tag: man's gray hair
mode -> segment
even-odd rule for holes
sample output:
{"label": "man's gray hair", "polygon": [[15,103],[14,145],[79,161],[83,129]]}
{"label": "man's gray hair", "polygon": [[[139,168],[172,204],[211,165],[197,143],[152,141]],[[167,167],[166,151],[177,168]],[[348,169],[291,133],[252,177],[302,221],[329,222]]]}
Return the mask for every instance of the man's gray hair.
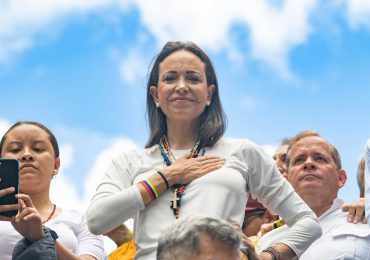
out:
{"label": "man's gray hair", "polygon": [[209,217],[194,216],[192,217],[188,217],[176,222],[167,229],[159,238],[157,252],[157,260],[182,259],[189,259],[189,257],[200,254],[199,243],[199,235],[207,235],[212,239],[221,242],[226,245],[232,250],[239,251],[240,241],[240,236],[237,230],[228,222],[220,219]]}

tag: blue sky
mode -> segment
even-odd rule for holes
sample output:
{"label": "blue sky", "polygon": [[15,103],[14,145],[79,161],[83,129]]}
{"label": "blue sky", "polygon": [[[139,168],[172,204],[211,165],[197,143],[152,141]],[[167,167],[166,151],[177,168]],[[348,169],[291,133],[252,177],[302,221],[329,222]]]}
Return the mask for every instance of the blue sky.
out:
{"label": "blue sky", "polygon": [[370,89],[370,0],[295,1],[266,1],[217,1],[213,0],[195,1],[93,0],[55,1],[2,0],[0,4],[0,87],[1,94],[0,133],[17,120],[37,120],[47,125],[55,132],[62,148],[62,168],[54,183],[53,196],[58,205],[84,208],[109,160],[115,153],[131,147],[144,147],[148,133],[145,116],[145,83],[147,71],[152,58],[167,40],[187,40],[196,42],[208,53],[214,63],[218,77],[222,102],[228,118],[227,136],[246,137],[270,150],[284,137],[293,135],[304,129],[315,129],[339,148],[349,179],[339,195],[349,202],[358,197],[355,174],[360,154],[370,133],[369,107]]}

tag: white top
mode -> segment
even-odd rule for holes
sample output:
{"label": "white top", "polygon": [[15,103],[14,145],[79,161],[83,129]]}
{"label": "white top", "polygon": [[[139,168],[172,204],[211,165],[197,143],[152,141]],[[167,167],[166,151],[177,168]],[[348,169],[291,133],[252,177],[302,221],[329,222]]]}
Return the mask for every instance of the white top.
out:
{"label": "white top", "polygon": [[[281,241],[290,246],[298,255],[302,252],[322,233],[315,215],[294,191],[289,183],[282,178],[274,163],[273,159],[258,146],[245,139],[222,138],[219,142],[212,147],[206,149],[206,154],[225,157],[226,162],[222,168],[212,172],[193,181],[186,187],[180,210],[180,219],[188,215],[194,215],[198,214],[221,218],[225,220],[235,220],[242,226],[245,206],[250,193],[270,209],[283,217],[289,225],[296,225]],[[102,234],[112,229],[133,216],[135,217],[134,228],[134,239],[138,249],[134,259],[155,259],[156,255],[157,240],[161,233],[176,220],[170,208],[170,201],[172,197],[172,190],[167,191],[145,207],[137,186],[133,185],[147,178],[158,170],[163,169],[165,165],[158,145],[153,146],[141,152],[132,150],[121,154],[114,158],[105,173],[104,179],[98,187],[87,213],[87,219],[89,228],[93,233]]]}
{"label": "white top", "polygon": [[[87,228],[85,219],[81,214],[76,211],[66,211],[62,210],[59,215],[45,223],[44,225],[55,231],[58,235],[58,241],[77,255],[81,255],[85,254],[93,256],[97,259],[106,259],[102,237],[91,234]],[[15,245],[22,237],[14,228],[10,222],[6,221],[0,221],[0,260],[10,260],[12,256],[12,252]]]}
{"label": "white top", "polygon": [[[370,259],[370,226],[361,223],[357,224],[348,223],[346,220],[347,218],[347,213],[341,211],[341,206],[344,202],[338,198],[334,200],[332,207],[319,217],[319,219],[323,232],[322,237],[315,241],[301,256],[300,260],[319,260],[338,259],[342,260],[346,259],[351,260],[363,260]],[[257,252],[259,252],[275,243],[281,237],[290,229],[286,224],[266,234],[260,239],[256,249]]]}
{"label": "white top", "polygon": [[365,180],[365,211],[367,219],[367,222],[370,226],[370,139],[368,139],[366,144],[365,159],[365,172],[364,176]]}

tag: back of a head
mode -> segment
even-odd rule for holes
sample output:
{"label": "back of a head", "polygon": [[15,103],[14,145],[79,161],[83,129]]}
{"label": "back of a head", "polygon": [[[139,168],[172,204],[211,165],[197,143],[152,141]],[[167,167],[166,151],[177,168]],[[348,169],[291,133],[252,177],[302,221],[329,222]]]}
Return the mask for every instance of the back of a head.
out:
{"label": "back of a head", "polygon": [[163,232],[158,241],[157,258],[159,260],[165,260],[176,259],[180,260],[191,259],[191,258],[201,254],[200,241],[202,237],[206,236],[215,241],[220,242],[233,252],[238,253],[240,244],[240,238],[238,233],[234,227],[229,223],[223,220],[209,217],[202,217],[198,216],[196,217],[188,217],[182,220],[176,222],[172,225],[164,232]]}

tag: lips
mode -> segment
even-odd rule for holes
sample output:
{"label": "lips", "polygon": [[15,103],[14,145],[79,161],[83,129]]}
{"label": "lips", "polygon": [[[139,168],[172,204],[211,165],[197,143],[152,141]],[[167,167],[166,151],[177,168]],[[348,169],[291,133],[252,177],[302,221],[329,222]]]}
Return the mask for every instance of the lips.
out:
{"label": "lips", "polygon": [[301,171],[300,178],[300,179],[311,178],[316,178],[320,179],[320,177],[317,173],[313,172],[311,172],[303,171],[302,173]]}
{"label": "lips", "polygon": [[193,101],[195,100],[189,97],[176,97],[171,99],[172,102],[179,101]]}
{"label": "lips", "polygon": [[37,167],[36,167],[32,164],[22,164],[19,170],[21,170],[25,168],[30,168],[37,169]]}

